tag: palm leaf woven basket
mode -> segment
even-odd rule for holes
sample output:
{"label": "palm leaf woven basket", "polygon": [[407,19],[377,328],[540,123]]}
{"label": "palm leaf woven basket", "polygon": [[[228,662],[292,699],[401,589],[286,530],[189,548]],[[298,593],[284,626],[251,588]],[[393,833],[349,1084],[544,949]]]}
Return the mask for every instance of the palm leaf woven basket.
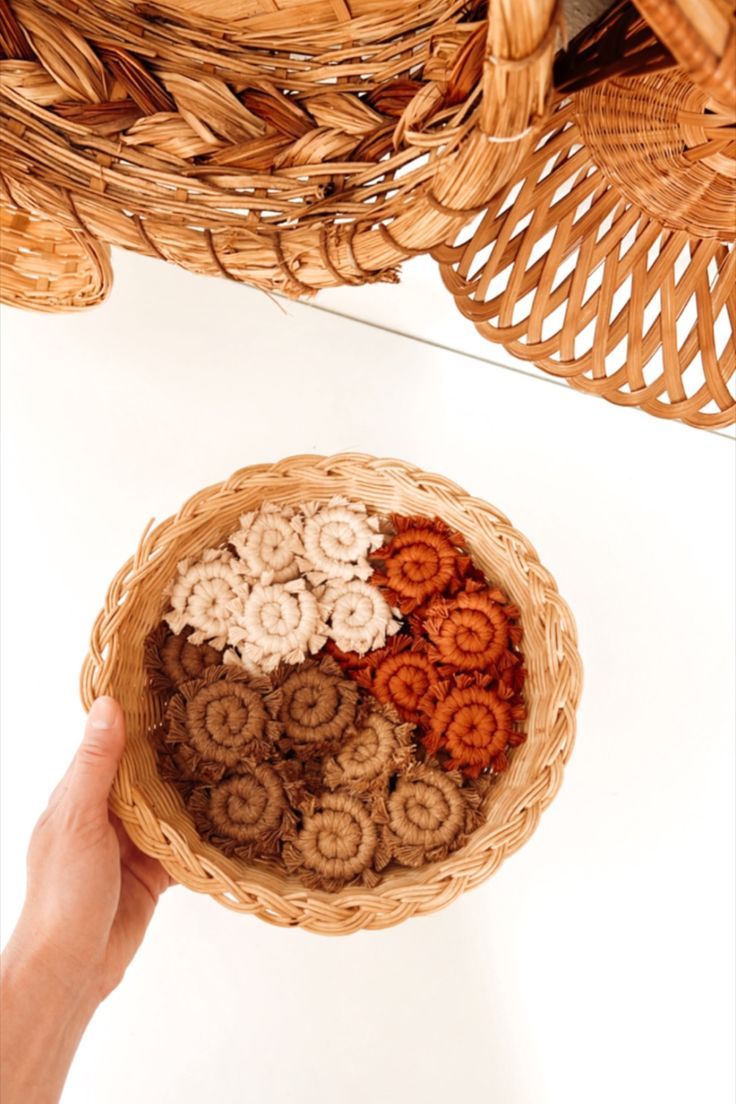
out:
{"label": "palm leaf woven basket", "polygon": [[[98,694],[111,693],[121,701],[127,718],[128,744],[113,790],[112,806],[141,850],[158,858],[175,880],[224,904],[281,926],[296,926],[327,934],[345,934],[365,928],[382,928],[438,910],[490,876],[534,832],[541,814],[558,790],[574,738],[576,708],[581,690],[581,669],[573,617],[527,539],[494,508],[470,496],[448,480],[395,460],[345,453],[334,457],[296,456],[278,463],[245,468],[223,483],[196,493],[175,516],[146,532],[137,551],[115,577],[93,631],[91,649],[82,671],[82,698],[87,708]],[[294,505],[306,499],[329,500],[334,494],[350,495],[383,515],[394,511],[440,517],[465,533],[476,564],[502,584],[520,609],[528,674],[525,693],[528,713],[526,742],[515,751],[509,768],[492,787],[485,822],[462,848],[443,860],[416,870],[389,866],[376,889],[350,887],[334,893],[309,889],[272,862],[249,864],[229,858],[199,838],[174,787],[161,781],[148,734],[161,719],[161,704],[148,688],[142,662],[143,639],[160,620],[165,605],[164,590],[181,559],[225,538],[241,514],[267,501]]]}
{"label": "palm leaf woven basket", "polygon": [[546,113],[561,9],[553,0],[428,0],[291,0],[183,0],[160,5],[119,0],[0,0],[0,71],[3,189],[14,206],[55,221],[72,233],[176,263],[195,272],[223,276],[299,297],[322,287],[394,278],[397,264],[449,237],[507,181],[531,143],[535,122]]}
{"label": "palm leaf woven basket", "polygon": [[[510,184],[495,197],[479,220],[453,243],[435,249],[443,279],[461,311],[483,336],[578,388],[668,419],[676,418],[696,427],[716,428],[734,423],[736,412],[733,384],[736,362],[736,110],[717,102],[681,67],[666,67],[652,33],[629,5],[621,2],[595,27],[584,33],[560,68],[560,97],[536,144]],[[614,67],[628,75],[600,81]],[[600,58],[600,45],[607,47],[607,59]]]}

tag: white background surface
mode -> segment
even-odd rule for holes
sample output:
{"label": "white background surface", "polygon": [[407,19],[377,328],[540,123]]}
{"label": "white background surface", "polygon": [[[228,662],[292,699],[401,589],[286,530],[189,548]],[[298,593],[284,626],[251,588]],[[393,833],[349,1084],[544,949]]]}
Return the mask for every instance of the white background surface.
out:
{"label": "white background surface", "polygon": [[[90,628],[112,575],[132,551],[149,516],[165,517],[195,490],[225,477],[238,467],[299,452],[351,449],[402,457],[446,475],[501,508],[531,538],[577,617],[586,678],[577,743],[563,787],[534,837],[492,880],[435,917],[336,940],[268,927],[179,888],[168,892],[123,986],[101,1008],[79,1051],[65,1094],[66,1104],[243,1104],[466,1104],[611,1104],[648,1102],[728,1104],[733,1100],[734,744],[734,450],[730,440],[611,406],[529,374],[521,374],[302,305],[279,308],[259,293],[117,253],[115,288],[108,304],[83,316],[47,317],[7,311],[2,317],[3,449],[3,701],[2,922],[6,939],[22,902],[25,850],[32,825],[78,742],[83,722],[76,683]],[[325,295],[321,305],[476,352],[480,348],[425,265],[409,265],[404,289],[359,289]],[[499,361],[498,351],[486,345],[479,354]]]}

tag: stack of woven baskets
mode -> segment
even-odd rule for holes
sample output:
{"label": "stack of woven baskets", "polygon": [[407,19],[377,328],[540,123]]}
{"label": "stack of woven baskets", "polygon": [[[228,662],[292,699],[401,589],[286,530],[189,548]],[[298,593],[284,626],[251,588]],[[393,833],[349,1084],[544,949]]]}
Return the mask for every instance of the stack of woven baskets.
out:
{"label": "stack of woven baskets", "polygon": [[734,420],[734,312],[736,22],[730,0],[641,0],[618,3],[559,56],[551,76],[564,10],[557,0],[266,0],[182,0],[146,5],[122,0],[0,0],[2,299],[44,311],[76,309],[102,301],[111,286],[110,245],[117,245],[188,267],[299,297],[329,286],[396,279],[397,265],[418,253],[433,251],[461,311],[488,337],[584,390],[696,425],[717,426]]}

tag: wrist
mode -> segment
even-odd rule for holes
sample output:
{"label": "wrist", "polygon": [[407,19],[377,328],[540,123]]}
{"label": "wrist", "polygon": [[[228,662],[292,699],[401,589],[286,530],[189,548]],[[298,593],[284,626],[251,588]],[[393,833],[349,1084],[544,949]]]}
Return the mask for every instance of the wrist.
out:
{"label": "wrist", "polygon": [[92,962],[75,962],[59,949],[59,943],[24,914],[21,918],[2,956],[2,984],[12,992],[23,992],[31,1000],[38,1000],[63,1022],[86,1025],[100,1001],[95,980],[96,971]]}
{"label": "wrist", "polygon": [[72,1058],[97,1004],[93,989],[82,976],[75,991],[72,977],[55,968],[48,948],[28,940],[20,924],[1,958],[0,1000],[3,1029],[0,1035],[0,1096],[4,1104],[57,1104]]}

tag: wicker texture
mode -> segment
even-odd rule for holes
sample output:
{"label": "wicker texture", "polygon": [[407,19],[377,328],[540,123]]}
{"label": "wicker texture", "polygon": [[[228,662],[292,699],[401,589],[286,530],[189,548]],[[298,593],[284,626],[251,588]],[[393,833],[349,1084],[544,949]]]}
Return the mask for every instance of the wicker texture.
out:
{"label": "wicker texture", "polygon": [[110,289],[112,277],[108,248],[83,233],[71,231],[53,221],[18,210],[0,198],[0,303],[48,312],[78,310],[102,302]]}
{"label": "wicker texture", "polygon": [[[731,424],[736,417],[732,380],[736,369],[736,197],[734,115],[711,100],[680,68],[591,84],[560,101],[518,175],[492,202],[474,228],[454,243],[435,250],[444,280],[461,311],[484,336],[581,390],[667,418],[678,418],[694,426],[715,428]],[[626,16],[625,5],[617,5],[608,19]]]}
{"label": "wicker texture", "polygon": [[710,96],[732,111],[736,111],[736,6],[732,0],[634,0],[638,9],[661,40],[665,43],[679,63],[686,68],[691,78]]}
{"label": "wicker texture", "polygon": [[303,0],[295,3],[243,2],[241,18],[232,19],[235,4],[138,5],[129,0],[0,0],[3,183],[17,207],[38,212],[100,240],[168,260],[200,273],[223,276],[298,296],[328,286],[394,278],[397,264],[452,235],[510,177],[533,140],[533,123],[545,113],[560,15],[556,0],[493,0],[487,21],[484,2],[387,0]]}
{"label": "wicker texture", "polygon": [[[135,555],[115,577],[93,631],[91,649],[82,672],[82,697],[87,708],[98,694],[113,693],[127,712],[128,746],[113,790],[112,805],[136,843],[147,853],[158,857],[174,879],[227,905],[282,926],[298,926],[331,935],[394,925],[412,916],[434,912],[489,877],[506,857],[525,842],[560,785],[563,767],[572,747],[581,676],[573,618],[527,540],[495,509],[465,493],[449,481],[397,461],[349,454],[328,458],[305,456],[243,469],[226,482],[199,492],[173,517],[146,532]],[[395,511],[442,516],[450,525],[466,532],[475,561],[491,576],[500,579],[521,612],[528,669],[526,743],[515,752],[508,770],[492,788],[483,824],[462,849],[420,870],[388,869],[377,888],[352,887],[335,894],[309,890],[272,863],[249,865],[226,857],[199,839],[175,791],[159,779],[148,731],[161,720],[161,701],[147,691],[142,662],[144,639],[162,618],[164,589],[174,573],[178,561],[226,538],[242,514],[266,501],[294,505],[307,499],[327,500],[335,494],[346,494],[385,514]]]}

